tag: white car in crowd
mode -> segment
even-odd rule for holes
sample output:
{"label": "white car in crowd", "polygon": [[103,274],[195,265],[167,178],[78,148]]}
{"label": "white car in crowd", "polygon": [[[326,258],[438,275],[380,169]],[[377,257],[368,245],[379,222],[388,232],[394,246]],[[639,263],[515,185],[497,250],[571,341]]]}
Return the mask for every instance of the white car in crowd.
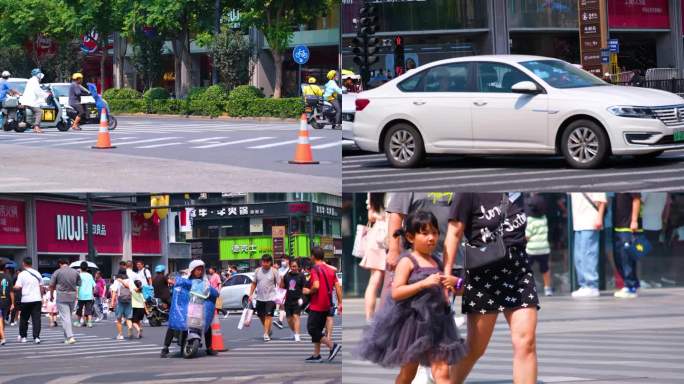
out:
{"label": "white car in crowd", "polygon": [[343,149],[353,149],[355,145],[353,138],[353,125],[355,113],[355,102],[357,95],[356,93],[344,93],[342,96],[342,141]]}
{"label": "white car in crowd", "polygon": [[610,85],[591,74],[561,60],[537,56],[513,55],[491,55],[455,58],[429,63],[394,79],[379,87],[359,94],[356,99],[353,132],[354,141],[361,150],[384,153],[394,167],[415,167],[429,154],[562,154],[570,165],[577,168],[594,168],[599,166],[611,155],[632,155],[645,158],[655,157],[667,150],[684,148],[684,99],[674,94],[660,90]]}
{"label": "white car in crowd", "polygon": [[247,307],[250,288],[251,285],[254,280],[254,272],[247,273],[239,273],[226,280],[223,284],[220,291],[220,298],[222,302],[221,309],[225,310],[234,309],[242,309]]}

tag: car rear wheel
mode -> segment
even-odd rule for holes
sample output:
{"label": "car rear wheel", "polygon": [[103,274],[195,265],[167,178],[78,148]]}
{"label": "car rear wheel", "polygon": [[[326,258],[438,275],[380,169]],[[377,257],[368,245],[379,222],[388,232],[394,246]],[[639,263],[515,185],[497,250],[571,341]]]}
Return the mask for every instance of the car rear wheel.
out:
{"label": "car rear wheel", "polygon": [[609,140],[603,129],[597,124],[590,120],[577,120],[569,125],[565,130],[561,139],[561,150],[568,164],[574,168],[586,169],[597,168],[604,162],[609,154]]}
{"label": "car rear wheel", "polygon": [[423,161],[425,154],[424,144],[422,138],[417,130],[413,126],[404,123],[400,123],[391,127],[386,133],[384,139],[384,149],[387,159],[394,167],[405,168],[415,167]]}

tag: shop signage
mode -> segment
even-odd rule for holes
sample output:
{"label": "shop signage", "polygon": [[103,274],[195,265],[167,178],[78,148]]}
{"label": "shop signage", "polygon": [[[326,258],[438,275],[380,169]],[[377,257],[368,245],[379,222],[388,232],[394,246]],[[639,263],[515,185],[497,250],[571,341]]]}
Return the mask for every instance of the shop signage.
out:
{"label": "shop signage", "polygon": [[[38,200],[36,204],[36,223],[37,249],[39,253],[88,253],[87,237],[88,233],[87,218],[84,205],[68,203]],[[122,216],[120,212],[100,211],[93,213],[93,224],[91,228],[93,235],[94,246],[99,254],[121,254],[123,246],[122,223]]]}
{"label": "shop signage", "polygon": [[145,219],[142,213],[131,213],[131,230],[132,228],[131,238],[132,254],[161,254],[160,228],[160,224],[155,224],[152,219]]}
{"label": "shop signage", "polygon": [[231,206],[219,208],[200,208],[196,210],[196,216],[203,218],[210,216],[219,217],[244,216],[263,215],[265,210],[264,208],[260,208],[252,207],[244,205],[245,206]]}
{"label": "shop signage", "polygon": [[610,62],[610,50],[608,49],[601,49],[601,63],[604,64],[609,64]]}
{"label": "shop signage", "polygon": [[283,257],[285,254],[285,246],[286,226],[273,226],[272,229],[273,254],[274,258],[278,259]]}
{"label": "shop signage", "polygon": [[581,59],[581,64],[584,69],[598,76],[602,76],[603,72],[603,68],[601,60],[601,50],[604,46],[607,36],[607,30],[605,27],[605,7],[602,0],[580,0],[578,12],[580,37]]}
{"label": "shop signage", "polygon": [[610,28],[623,29],[670,29],[669,14],[669,0],[608,0],[608,19]]}
{"label": "shop signage", "polygon": [[340,208],[320,204],[316,204],[314,208],[307,202],[298,202],[296,203],[270,203],[235,205],[230,205],[219,207],[195,208],[194,214],[193,218],[201,220],[208,219],[220,219],[240,217],[286,217],[290,215],[308,215],[313,208],[315,214],[320,216],[341,217]]}
{"label": "shop signage", "polygon": [[26,246],[25,205],[24,201],[4,200],[0,200],[0,245],[9,245]]}
{"label": "shop signage", "polygon": [[331,237],[323,236],[325,237],[321,237],[319,246],[323,249],[325,258],[330,258],[334,256],[334,246],[332,237]]}
{"label": "shop signage", "polygon": [[263,232],[263,219],[261,218],[250,218],[250,233],[259,233]]}
{"label": "shop signage", "polygon": [[619,40],[617,39],[609,39],[608,42],[609,51],[612,53],[619,53]]}
{"label": "shop signage", "polygon": [[323,215],[335,217],[339,217],[339,212],[337,208],[336,207],[319,205],[315,205],[314,208],[314,212],[318,215]]}

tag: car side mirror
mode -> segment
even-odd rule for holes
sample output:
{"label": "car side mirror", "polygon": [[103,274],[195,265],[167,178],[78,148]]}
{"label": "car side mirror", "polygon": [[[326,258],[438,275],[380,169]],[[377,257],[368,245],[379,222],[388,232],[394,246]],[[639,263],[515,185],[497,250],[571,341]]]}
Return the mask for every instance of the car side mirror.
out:
{"label": "car side mirror", "polygon": [[536,84],[531,81],[522,81],[513,85],[511,89],[513,93],[532,94],[536,94],[541,93],[539,88],[538,88]]}

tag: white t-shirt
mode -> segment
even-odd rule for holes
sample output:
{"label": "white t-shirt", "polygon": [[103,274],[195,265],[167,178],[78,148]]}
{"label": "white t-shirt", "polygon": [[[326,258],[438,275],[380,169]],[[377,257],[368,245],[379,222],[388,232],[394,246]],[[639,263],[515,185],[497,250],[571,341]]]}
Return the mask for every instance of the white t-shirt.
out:
{"label": "white t-shirt", "polygon": [[[110,287],[110,290],[112,293],[116,293],[117,295],[118,296],[120,292],[120,287],[121,289],[122,285],[119,281],[120,280],[114,280]],[[131,280],[129,279],[123,279],[124,283],[126,283],[129,287],[130,289],[131,284]]]}
{"label": "white t-shirt", "polygon": [[[573,231],[590,230],[596,230],[595,223],[598,215],[597,211],[583,195],[583,193],[571,193],[571,199],[573,223]],[[585,193],[597,206],[599,202],[607,203],[606,193]]]}
{"label": "white t-shirt", "polygon": [[21,303],[37,302],[42,301],[40,286],[42,279],[37,271],[31,268],[29,268],[19,273],[15,286],[16,287],[20,286],[22,291]]}
{"label": "white t-shirt", "polygon": [[128,269],[127,268],[127,273],[128,279],[132,281],[139,280],[142,282],[143,286],[145,286],[149,285],[148,280],[151,276],[149,270],[145,269],[140,270],[137,272],[132,271],[134,270]]}
{"label": "white t-shirt", "polygon": [[643,229],[646,230],[657,231],[662,230],[663,225],[662,214],[666,204],[667,198],[667,193],[654,193],[642,193],[641,198],[643,203],[642,208],[642,221]]}

